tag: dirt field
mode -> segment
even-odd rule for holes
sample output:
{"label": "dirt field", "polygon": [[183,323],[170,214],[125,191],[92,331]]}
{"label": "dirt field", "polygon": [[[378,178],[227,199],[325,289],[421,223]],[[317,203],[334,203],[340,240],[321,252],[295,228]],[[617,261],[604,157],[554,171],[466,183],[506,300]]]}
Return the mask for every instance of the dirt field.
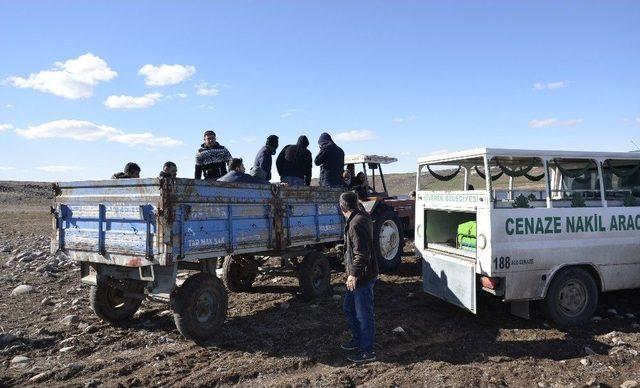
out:
{"label": "dirt field", "polygon": [[[488,297],[480,298],[480,315],[475,316],[430,297],[421,291],[421,280],[412,254],[413,244],[407,244],[404,262],[398,275],[382,275],[376,289],[377,343],[378,361],[364,366],[354,366],[347,362],[338,344],[349,337],[338,298],[343,276],[337,272],[333,276],[334,292],[313,302],[304,301],[298,293],[297,280],[292,272],[271,268],[261,274],[252,293],[230,294],[228,319],[217,338],[204,346],[199,346],[179,336],[166,305],[145,302],[133,321],[118,327],[103,323],[94,315],[88,303],[88,288],[80,285],[78,267],[63,257],[52,257],[48,252],[49,212],[46,188],[0,183],[0,386],[228,386],[482,386],[619,386],[629,380],[640,381],[640,290],[608,294],[602,298],[595,321],[583,327],[566,331],[556,329],[539,316],[527,321],[510,316],[506,306]],[[29,285],[34,288],[29,294],[10,295],[18,285]],[[403,333],[393,332],[400,326]]]}

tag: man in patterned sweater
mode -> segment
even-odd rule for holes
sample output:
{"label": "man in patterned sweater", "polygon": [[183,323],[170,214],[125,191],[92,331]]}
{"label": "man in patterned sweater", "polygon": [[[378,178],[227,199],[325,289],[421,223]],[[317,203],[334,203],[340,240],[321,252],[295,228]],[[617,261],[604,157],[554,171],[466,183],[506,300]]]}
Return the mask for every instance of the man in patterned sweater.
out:
{"label": "man in patterned sweater", "polygon": [[204,179],[213,179],[215,180],[223,176],[227,173],[227,165],[232,159],[230,152],[216,141],[216,136],[215,132],[209,130],[204,133],[204,141],[197,153],[195,159],[195,179],[202,179],[204,174]]}

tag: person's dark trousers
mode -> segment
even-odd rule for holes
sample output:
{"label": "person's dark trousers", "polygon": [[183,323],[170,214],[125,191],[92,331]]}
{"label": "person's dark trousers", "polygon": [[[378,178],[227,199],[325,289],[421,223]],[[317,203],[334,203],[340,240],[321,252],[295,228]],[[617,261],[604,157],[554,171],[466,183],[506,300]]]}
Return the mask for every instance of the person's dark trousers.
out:
{"label": "person's dark trousers", "polygon": [[281,183],[286,183],[290,186],[305,186],[305,182],[303,178],[298,177],[294,176],[285,176],[281,177]]}
{"label": "person's dark trousers", "polygon": [[344,299],[343,309],[354,340],[358,341],[361,351],[369,353],[374,351],[375,329],[374,306],[374,294],[373,289],[376,279],[373,279],[367,283],[360,285],[353,291],[347,290]]}

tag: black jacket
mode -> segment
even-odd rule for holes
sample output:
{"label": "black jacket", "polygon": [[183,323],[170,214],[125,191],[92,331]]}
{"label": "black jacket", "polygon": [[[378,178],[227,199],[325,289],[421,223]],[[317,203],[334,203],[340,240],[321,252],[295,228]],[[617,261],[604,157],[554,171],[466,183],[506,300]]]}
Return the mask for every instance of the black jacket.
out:
{"label": "black jacket", "polygon": [[268,184],[268,182],[259,179],[248,174],[239,172],[232,170],[216,181],[220,182],[241,183]]}
{"label": "black jacket", "polygon": [[225,147],[216,142],[215,145],[209,148],[202,144],[195,157],[195,179],[202,179],[203,173],[205,179],[216,179],[221,177],[227,173],[227,165],[231,159],[231,154]]}
{"label": "black jacket", "polygon": [[376,278],[379,272],[377,260],[374,256],[373,243],[373,225],[370,217],[365,211],[357,210],[352,212],[346,223],[344,240],[345,242],[345,263],[347,275],[351,275],[357,278],[357,286],[367,283]]}
{"label": "black jacket", "polygon": [[343,187],[342,173],[344,168],[344,153],[342,149],[334,143],[329,134],[322,133],[318,142],[320,150],[315,159],[315,163],[317,166],[321,166],[319,181],[320,186]]}
{"label": "black jacket", "polygon": [[306,136],[300,136],[296,145],[288,145],[283,148],[277,158],[276,163],[277,171],[281,177],[288,176],[298,177],[304,179],[305,185],[309,186],[311,182],[312,170],[312,157],[311,153],[307,148],[309,144],[308,140]]}
{"label": "black jacket", "polygon": [[259,167],[265,172],[267,181],[271,180],[272,156],[276,152],[271,150],[268,146],[265,145],[259,150],[255,158],[254,163],[254,167]]}
{"label": "black jacket", "polygon": [[114,174],[111,176],[111,179],[126,179],[130,178],[129,175],[123,172],[119,172]]}

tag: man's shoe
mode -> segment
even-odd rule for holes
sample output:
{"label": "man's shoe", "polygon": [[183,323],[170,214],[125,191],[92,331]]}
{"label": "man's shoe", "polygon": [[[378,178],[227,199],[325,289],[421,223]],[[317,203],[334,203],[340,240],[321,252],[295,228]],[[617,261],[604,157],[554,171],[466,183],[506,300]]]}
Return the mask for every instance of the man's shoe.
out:
{"label": "man's shoe", "polygon": [[359,349],[359,341],[353,339],[348,342],[344,343],[341,344],[341,349],[347,351],[352,351],[358,349]]}
{"label": "man's shoe", "polygon": [[351,361],[357,364],[361,364],[375,361],[376,360],[376,356],[375,352],[359,352],[355,354],[347,357],[349,361]]}

